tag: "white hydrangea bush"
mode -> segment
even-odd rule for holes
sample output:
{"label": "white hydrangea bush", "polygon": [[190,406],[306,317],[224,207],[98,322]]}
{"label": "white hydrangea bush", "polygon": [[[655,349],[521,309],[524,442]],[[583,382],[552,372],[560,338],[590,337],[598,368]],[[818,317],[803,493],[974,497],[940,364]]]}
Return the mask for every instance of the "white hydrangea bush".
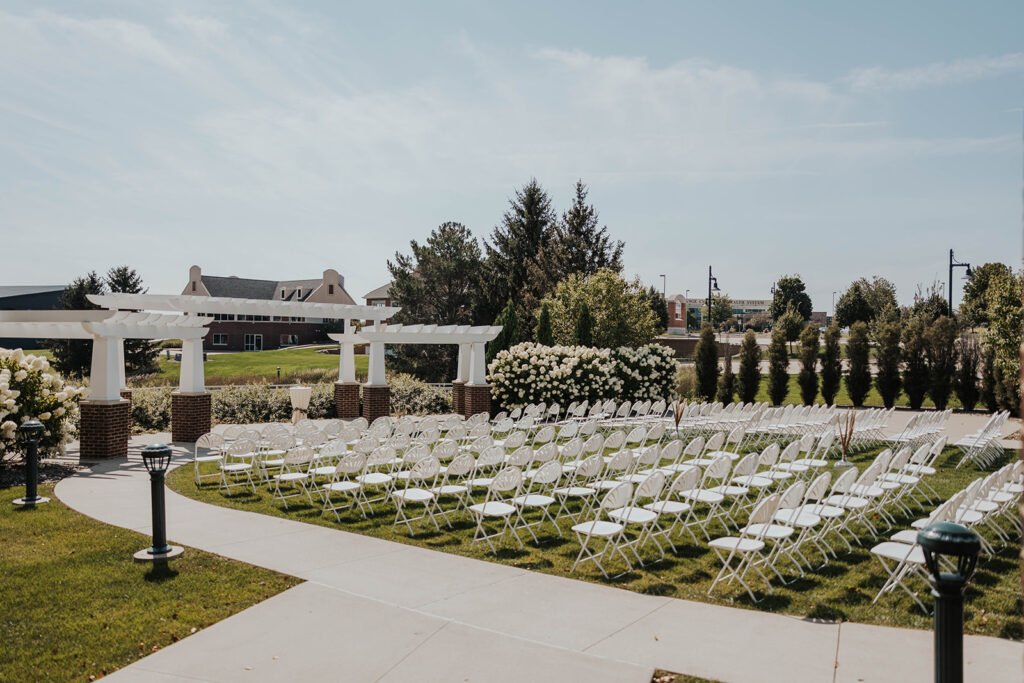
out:
{"label": "white hydrangea bush", "polygon": [[541,402],[567,404],[573,401],[596,400],[619,391],[620,383],[615,373],[614,362],[611,350],[574,346],[545,346],[531,342],[525,342],[498,353],[488,368],[493,398],[501,405],[508,409]]}
{"label": "white hydrangea bush", "polygon": [[21,449],[17,430],[21,424],[31,419],[39,420],[46,427],[39,445],[41,453],[53,452],[74,438],[74,426],[77,422],[78,400],[86,392],[85,388],[66,385],[60,375],[51,369],[45,357],[26,354],[20,349],[0,349],[0,454],[5,456],[20,455]]}
{"label": "white hydrangea bush", "polygon": [[574,346],[546,346],[526,341],[499,353],[488,367],[493,399],[507,410],[533,403],[558,403],[564,406],[574,401],[619,400],[635,400],[667,398],[672,395],[677,364],[670,349],[658,344],[652,344],[634,349],[626,347],[614,350]]}
{"label": "white hydrangea bush", "polygon": [[661,344],[650,344],[636,348],[622,347],[616,349],[613,355],[615,361],[616,375],[621,382],[620,399],[634,401],[668,399],[673,393],[678,364],[671,349]]}

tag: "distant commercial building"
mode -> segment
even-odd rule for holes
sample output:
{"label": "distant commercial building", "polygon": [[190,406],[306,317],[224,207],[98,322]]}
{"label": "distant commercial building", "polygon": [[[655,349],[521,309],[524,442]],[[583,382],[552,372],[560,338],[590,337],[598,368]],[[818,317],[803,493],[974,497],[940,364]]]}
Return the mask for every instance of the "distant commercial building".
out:
{"label": "distant commercial building", "polygon": [[[253,315],[215,314],[204,341],[204,349],[211,351],[258,351],[330,341],[325,334],[330,331],[343,331],[344,321],[318,318]],[[344,278],[332,269],[325,270],[320,279],[278,281],[224,276],[203,275],[199,266],[191,266],[188,280],[182,295],[289,301],[356,304],[344,287]]]}
{"label": "distant commercial building", "polygon": [[[0,310],[48,310],[58,308],[61,295],[64,289],[64,285],[15,285],[11,286],[0,286]],[[43,340],[18,338],[0,338],[0,347],[9,348],[21,348],[34,349],[41,348]]]}

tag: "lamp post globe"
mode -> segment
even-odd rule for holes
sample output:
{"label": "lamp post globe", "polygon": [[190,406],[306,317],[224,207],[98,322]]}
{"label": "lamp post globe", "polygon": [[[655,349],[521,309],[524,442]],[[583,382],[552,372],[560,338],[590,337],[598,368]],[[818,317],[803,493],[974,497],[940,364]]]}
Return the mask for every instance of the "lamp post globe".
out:
{"label": "lamp post globe", "polygon": [[33,506],[49,502],[50,499],[38,495],[38,443],[45,430],[45,426],[37,420],[32,419],[25,422],[17,429],[24,443],[26,491],[24,497],[14,500],[13,503],[18,506]]}
{"label": "lamp post globe", "polygon": [[[971,530],[951,522],[937,522],[918,532],[917,540],[922,549],[927,567],[931,575],[932,593],[935,600],[934,617],[934,659],[936,683],[961,683],[963,679],[963,593],[976,568],[981,546],[980,538]],[[953,571],[943,572],[943,565],[952,567]]]}

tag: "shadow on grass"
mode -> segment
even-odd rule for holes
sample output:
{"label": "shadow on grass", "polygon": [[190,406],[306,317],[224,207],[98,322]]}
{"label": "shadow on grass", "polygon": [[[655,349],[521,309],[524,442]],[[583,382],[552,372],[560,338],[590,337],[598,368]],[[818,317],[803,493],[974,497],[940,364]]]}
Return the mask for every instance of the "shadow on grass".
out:
{"label": "shadow on grass", "polygon": [[143,579],[148,582],[153,583],[162,583],[166,581],[174,579],[178,576],[179,572],[171,567],[168,561],[164,560],[153,561],[151,569],[143,574]]}

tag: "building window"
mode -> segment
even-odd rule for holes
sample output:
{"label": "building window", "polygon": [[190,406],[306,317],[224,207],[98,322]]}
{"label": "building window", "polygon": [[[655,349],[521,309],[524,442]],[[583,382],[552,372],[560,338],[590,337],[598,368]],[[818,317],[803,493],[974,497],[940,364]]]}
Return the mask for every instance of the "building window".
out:
{"label": "building window", "polygon": [[196,281],[192,281],[191,284],[191,291],[194,292],[196,291],[197,287]]}
{"label": "building window", "polygon": [[261,351],[263,347],[263,340],[261,334],[245,334],[244,339],[244,351]]}
{"label": "building window", "polygon": [[280,346],[293,346],[299,344],[299,339],[298,335],[294,334],[281,334],[280,337]]}
{"label": "building window", "polygon": [[228,346],[228,335],[216,333],[212,335],[212,345],[217,346]]}
{"label": "building window", "polygon": [[300,287],[298,288],[297,289],[297,298],[300,299],[301,299],[302,295],[302,288]]}
{"label": "building window", "polygon": [[676,302],[675,307],[675,319],[677,320],[681,319],[682,304],[680,302]]}
{"label": "building window", "polygon": [[335,294],[334,293],[334,286],[333,284],[329,284],[328,287],[328,293],[331,295]]}

